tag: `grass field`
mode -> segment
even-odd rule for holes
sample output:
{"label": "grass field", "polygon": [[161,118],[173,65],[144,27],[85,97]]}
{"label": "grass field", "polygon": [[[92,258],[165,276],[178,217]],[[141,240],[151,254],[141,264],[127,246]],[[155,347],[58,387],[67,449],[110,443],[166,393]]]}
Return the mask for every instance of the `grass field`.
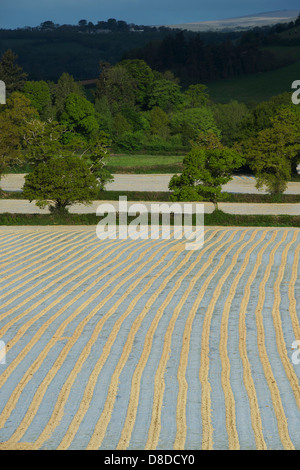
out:
{"label": "grass field", "polygon": [[[255,215],[233,214],[223,212],[220,210],[204,214],[204,221],[205,225],[236,226],[251,226],[255,227],[260,226],[269,227],[300,227],[300,216],[296,215]],[[0,226],[42,226],[69,225],[73,226],[84,225],[91,225],[96,226],[101,219],[93,213],[85,214],[71,214],[62,216],[50,214],[20,214],[4,213],[0,215]],[[128,223],[133,221],[136,217],[128,217]],[[116,217],[116,224],[120,223],[118,217]],[[173,216],[171,213],[171,225],[173,222]],[[195,225],[196,222],[194,217],[193,224]],[[151,222],[150,215],[149,217],[149,225]],[[160,223],[163,221],[160,218]]]}
{"label": "grass field", "polygon": [[[182,163],[184,156],[182,155],[159,155],[137,154],[119,154],[117,155],[112,155],[107,158],[106,165],[108,170],[112,173],[122,173],[145,174],[178,173],[182,171]],[[29,164],[24,166],[9,168],[8,173],[12,174],[25,173],[31,171]]]}
{"label": "grass field", "polygon": [[0,449],[165,449],[300,449],[299,421],[300,415],[300,366],[292,363],[292,343],[300,338],[299,319],[300,280],[299,272],[300,231],[296,229],[206,227],[204,247],[197,251],[186,251],[184,240],[97,240],[94,228],[21,228],[0,231],[1,306],[0,339],[6,343],[6,364],[0,363]]}
{"label": "grass field", "polygon": [[299,60],[300,54],[300,46],[286,46],[275,45],[271,46],[267,46],[262,48],[262,50],[264,50],[269,51],[275,55],[278,60],[284,60],[295,61]]}
{"label": "grass field", "polygon": [[276,70],[244,76],[236,78],[214,82],[208,84],[208,91],[212,100],[215,102],[226,103],[232,100],[248,103],[253,102],[259,102],[267,100],[273,96],[286,92],[292,92],[291,85],[300,75],[300,59],[294,63]]}
{"label": "grass field", "polygon": [[124,154],[110,156],[107,160],[107,168],[112,173],[123,173],[146,174],[178,173],[182,171],[183,156],[177,155],[168,155]]}
{"label": "grass field", "polygon": [[[277,195],[248,193],[223,193],[223,197],[222,201],[227,202],[262,203],[300,203],[300,194],[287,194]],[[120,196],[126,196],[128,201],[170,201],[170,195],[173,192],[159,191],[120,191],[107,190],[98,192],[97,200],[103,200],[118,201]],[[0,195],[0,199],[18,199],[23,200],[24,198],[22,191],[5,191]]]}
{"label": "grass field", "polygon": [[119,154],[117,155],[112,155],[107,158],[107,165],[111,167],[121,167],[125,168],[130,167],[148,166],[165,165],[171,165],[175,164],[182,163],[184,157],[176,155],[158,155],[136,154]]}

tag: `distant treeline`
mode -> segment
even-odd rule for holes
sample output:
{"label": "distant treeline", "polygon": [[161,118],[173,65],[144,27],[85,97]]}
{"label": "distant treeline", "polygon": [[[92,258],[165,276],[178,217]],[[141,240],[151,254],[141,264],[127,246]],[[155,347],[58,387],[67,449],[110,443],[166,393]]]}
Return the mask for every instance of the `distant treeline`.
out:
{"label": "distant treeline", "polygon": [[[77,25],[56,25],[51,21],[47,21],[34,28],[29,27],[12,30],[0,30],[0,56],[8,49],[12,49],[18,56],[18,62],[28,74],[31,80],[48,80],[57,81],[63,72],[69,73],[77,80],[91,79],[99,76],[99,61],[108,62],[113,65],[122,60],[129,51],[142,48],[150,44],[149,51],[155,50],[155,44],[162,44],[165,38],[167,44],[174,41],[174,47],[178,44],[177,34],[180,30],[174,30],[164,27],[150,27],[142,25],[129,25],[125,22],[111,19],[107,21],[99,21],[96,25],[81,19]],[[240,32],[223,33],[219,32],[207,32],[199,34],[185,30],[182,34],[187,43],[199,43],[207,45],[221,44],[227,41],[241,42],[244,33]],[[183,51],[178,51],[181,56]]]}
{"label": "distant treeline", "polygon": [[169,36],[161,41],[149,44],[135,51],[130,52],[126,54],[126,58],[131,59],[141,59],[148,63],[150,67],[161,72],[171,71],[180,79],[181,83],[188,84],[200,82],[206,83],[216,80],[230,78],[240,75],[245,75],[277,68],[278,64],[273,54],[267,51],[260,50],[258,46],[254,44],[235,44],[229,40],[220,44],[204,44],[199,34],[193,38],[186,39],[183,33],[177,33],[175,37]]}
{"label": "distant treeline", "polygon": [[288,37],[282,37],[280,33],[291,30],[300,25],[300,15],[297,21],[270,27],[255,28],[242,34],[239,38],[224,37],[222,42],[216,41],[208,43],[203,40],[203,34],[198,34],[192,37],[185,36],[183,32],[177,32],[174,36],[169,35],[161,40],[150,43],[142,47],[126,53],[124,58],[131,59],[142,59],[152,68],[161,72],[169,70],[185,85],[201,82],[207,83],[215,80],[231,78],[241,75],[245,75],[272,70],[289,64],[293,60],[289,58],[279,58],[272,52],[262,47],[271,45],[282,46],[293,46],[300,45],[300,35]]}
{"label": "distant treeline", "polygon": [[254,28],[250,31],[218,32],[196,32],[175,30],[163,26],[157,27],[130,24],[112,18],[105,21],[99,21],[95,24],[84,19],[79,21],[77,25],[59,25],[47,20],[36,27],[26,27],[13,30],[0,29],[0,56],[8,49],[12,49],[18,56],[18,62],[28,74],[30,80],[47,80],[56,81],[65,71],[78,80],[97,78],[100,72],[99,67],[100,60],[114,65],[123,59],[142,59],[148,63],[150,67],[161,72],[172,71],[180,80],[183,86],[201,82],[207,83],[215,80],[270,70],[287,64],[289,59],[279,59],[270,52],[262,50],[262,46],[273,44],[278,45],[297,45],[300,41],[299,36],[283,37],[279,34],[299,25],[300,20],[286,24],[281,24],[271,27]]}

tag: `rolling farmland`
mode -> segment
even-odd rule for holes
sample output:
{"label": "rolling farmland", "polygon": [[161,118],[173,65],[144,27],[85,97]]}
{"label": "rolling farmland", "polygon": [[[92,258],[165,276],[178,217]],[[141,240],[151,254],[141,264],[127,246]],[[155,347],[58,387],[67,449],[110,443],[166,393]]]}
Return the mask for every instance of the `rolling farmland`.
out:
{"label": "rolling farmland", "polygon": [[185,240],[97,240],[94,227],[5,227],[0,231],[0,338],[6,345],[6,364],[0,363],[0,449],[300,449],[300,365],[291,362],[293,341],[300,340],[299,314],[300,290],[299,275],[300,230],[289,228],[206,227],[204,247],[197,251],[185,251]]}

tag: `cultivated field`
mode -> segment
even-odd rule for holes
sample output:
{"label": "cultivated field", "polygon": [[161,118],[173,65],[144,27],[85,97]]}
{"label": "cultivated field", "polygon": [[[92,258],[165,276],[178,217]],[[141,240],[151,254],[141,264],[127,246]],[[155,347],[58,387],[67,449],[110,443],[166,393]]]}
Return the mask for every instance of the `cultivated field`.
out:
{"label": "cultivated field", "polygon": [[204,247],[198,251],[185,251],[185,240],[97,240],[94,227],[7,227],[0,230],[0,339],[6,343],[6,364],[0,364],[0,449],[7,449],[238,449],[300,449],[300,387],[300,365],[292,363],[292,343],[299,338],[300,287],[299,274],[300,229],[268,228],[206,227]]}

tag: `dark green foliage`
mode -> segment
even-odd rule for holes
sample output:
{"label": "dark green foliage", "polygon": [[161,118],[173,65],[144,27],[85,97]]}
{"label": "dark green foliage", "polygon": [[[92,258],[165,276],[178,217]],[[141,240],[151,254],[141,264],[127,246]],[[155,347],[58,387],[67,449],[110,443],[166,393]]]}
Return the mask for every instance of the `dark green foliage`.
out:
{"label": "dark green foliage", "polygon": [[169,123],[170,125],[170,119],[167,113],[165,113],[162,109],[158,107],[154,107],[150,112],[149,114],[150,120],[150,133],[163,139],[167,138],[170,132]]}
{"label": "dark green foliage", "polygon": [[95,113],[95,109],[92,103],[82,96],[78,95],[74,93],[72,93],[67,96],[64,106],[64,111],[62,112],[60,120],[70,131],[74,131],[79,134],[88,139],[89,139],[95,135],[99,129],[99,125],[96,118]]}
{"label": "dark green foliage", "polygon": [[240,167],[243,163],[243,158],[237,153],[227,148],[215,149],[207,149],[194,147],[183,160],[183,171],[180,176],[174,175],[169,184],[169,189],[174,191],[172,198],[175,202],[184,200],[195,201],[207,200],[213,202],[217,209],[217,202],[225,196],[222,192],[222,186],[230,181],[234,170]]}
{"label": "dark green foliage", "polygon": [[225,145],[230,146],[236,141],[240,139],[241,131],[241,123],[246,121],[249,115],[249,111],[247,107],[244,103],[240,103],[234,100],[233,100],[226,104],[215,104],[212,109],[213,110],[213,114],[216,124],[220,130],[222,135],[222,141]]}
{"label": "dark green foliage", "polygon": [[63,145],[62,140],[67,131],[65,126],[55,121],[49,122],[43,122],[38,119],[31,119],[27,124],[24,134],[24,143],[25,151],[24,155],[26,162],[34,167],[42,163],[46,163],[54,156],[66,156],[70,154],[70,146]]}
{"label": "dark green foliage", "polygon": [[198,108],[203,106],[207,106],[209,104],[209,100],[208,89],[206,85],[200,84],[196,84],[194,85],[190,85],[184,94],[185,100],[185,105],[192,108]]}
{"label": "dark green foliage", "polygon": [[247,138],[256,136],[260,131],[267,128],[271,126],[271,122],[272,118],[276,115],[282,106],[291,106],[291,97],[290,93],[284,93],[279,95],[278,95],[271,98],[267,101],[262,102],[256,105],[249,113],[245,113],[244,117],[242,117],[238,126],[238,135],[236,134],[237,140],[242,140]]}
{"label": "dark green foliage", "polygon": [[180,80],[184,85],[214,81],[214,80],[225,79],[241,75],[254,73],[272,69],[282,65],[282,62],[278,63],[275,56],[270,52],[259,48],[258,44],[253,44],[245,43],[235,44],[224,36],[222,43],[206,44],[202,41],[203,34],[199,34],[188,38],[181,32],[174,35],[170,35],[159,42],[153,43],[133,51],[126,54],[128,58],[135,59],[142,59],[152,68],[161,72],[171,70]]}
{"label": "dark green foliage", "polygon": [[89,166],[91,173],[97,177],[98,183],[101,190],[103,190],[107,182],[113,181],[113,177],[110,172],[107,168],[105,164],[106,157],[108,157],[111,144],[111,142],[106,134],[101,131],[96,138],[92,141],[89,144],[84,150],[82,154],[86,160]]}
{"label": "dark green foliage", "polygon": [[10,166],[19,165],[23,162],[23,157],[22,150],[24,146],[24,135],[27,131],[27,122],[31,122],[32,119],[37,118],[37,111],[32,107],[29,99],[19,92],[13,92],[7,100],[7,104],[3,108],[2,112],[0,112],[0,179],[3,174]]}
{"label": "dark green foliage", "polygon": [[24,85],[23,91],[26,97],[30,99],[32,106],[36,108],[39,113],[41,117],[46,117],[47,113],[51,106],[51,94],[49,86],[45,81],[40,81],[36,82],[32,81],[27,81]]}
{"label": "dark green foliage", "polygon": [[188,145],[191,140],[195,140],[199,133],[206,133],[209,131],[213,132],[215,135],[220,136],[220,132],[218,128],[214,119],[213,113],[211,109],[204,106],[200,108],[188,108],[177,112],[173,114],[171,122],[171,128],[173,134],[181,134],[183,141],[184,145]]}
{"label": "dark green foliage", "polygon": [[198,34],[194,32],[173,30],[165,27],[151,27],[143,25],[134,25],[113,19],[106,21],[98,21],[96,25],[91,22],[72,25],[58,25],[50,21],[44,21],[40,27],[14,30],[0,30],[0,54],[4,53],[6,49],[11,48],[19,55],[21,65],[29,74],[31,80],[56,80],[66,71],[78,80],[92,79],[98,77],[100,60],[114,64],[123,59],[143,60],[153,69],[163,72],[171,70],[184,86],[253,73],[281,67],[298,59],[286,56],[277,56],[276,51],[265,50],[272,45],[299,46],[299,29],[296,21],[271,27],[254,28],[250,31],[237,31],[233,32],[211,31]]}
{"label": "dark green foliage", "polygon": [[244,155],[256,178],[258,190],[265,185],[269,193],[279,195],[283,193],[291,176],[292,169],[297,167],[300,160],[300,115],[297,106],[293,107],[283,107],[278,111],[278,115],[271,120],[271,126],[261,130],[256,136],[242,142],[236,146],[240,153]]}
{"label": "dark green foliage", "polygon": [[[218,210],[210,214],[204,214],[204,222],[205,226],[235,226],[280,227],[300,227],[300,216],[296,216],[280,215],[276,216],[268,215],[240,215],[228,214]],[[11,214],[5,213],[0,215],[0,225],[14,226],[15,225],[91,225],[95,226],[99,221],[99,217],[94,214],[46,214]],[[119,223],[118,216],[116,222]],[[172,216],[170,221],[172,224]],[[128,222],[131,222],[130,217]]]}
{"label": "dark green foliage", "polygon": [[64,158],[58,157],[53,157],[46,163],[41,163],[30,173],[25,178],[25,182],[23,190],[24,196],[31,201],[36,199],[36,205],[42,208],[49,206],[50,212],[63,214],[67,213],[67,208],[74,203],[88,204],[96,197],[99,190],[99,184],[95,175],[91,173],[87,163],[83,160],[77,157],[69,157]]}
{"label": "dark green foliage", "polygon": [[149,107],[148,103],[151,95],[152,85],[154,81],[154,74],[151,68],[147,65],[145,61],[136,59],[138,60],[125,60],[119,63],[124,67],[130,75],[134,82],[135,103],[142,109],[146,109]]}
{"label": "dark green foliage", "polygon": [[169,112],[177,109],[181,105],[183,101],[183,97],[181,93],[181,90],[179,85],[167,79],[162,78],[154,81],[152,86],[151,95],[148,102],[148,106],[150,109],[156,107],[160,107],[163,111]]}
{"label": "dark green foliage", "polygon": [[80,96],[85,97],[84,89],[79,83],[75,81],[73,77],[67,73],[63,73],[60,77],[56,86],[54,90],[54,102],[56,110],[58,117],[62,114],[65,108],[65,104],[67,97],[71,94],[75,94]]}
{"label": "dark green foliage", "polygon": [[8,95],[13,92],[22,90],[26,79],[28,75],[23,70],[16,62],[18,56],[9,48],[2,56],[0,62],[0,80],[4,81],[6,85],[6,91]]}
{"label": "dark green foliage", "polygon": [[121,111],[123,106],[135,106],[135,95],[136,85],[135,81],[125,67],[120,65],[113,66],[115,67],[106,66],[102,71],[96,85],[96,89],[95,98],[99,100],[104,97],[106,98],[110,110],[112,114],[116,114]]}

